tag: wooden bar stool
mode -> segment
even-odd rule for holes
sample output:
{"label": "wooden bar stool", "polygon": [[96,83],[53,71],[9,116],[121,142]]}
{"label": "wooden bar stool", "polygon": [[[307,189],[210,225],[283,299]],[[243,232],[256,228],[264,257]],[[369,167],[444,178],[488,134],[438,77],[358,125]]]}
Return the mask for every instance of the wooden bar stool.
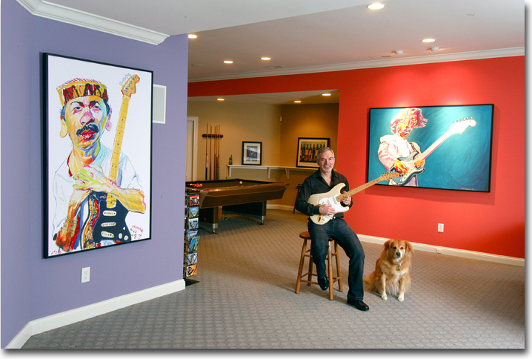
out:
{"label": "wooden bar stool", "polygon": [[[310,240],[310,236],[309,232],[302,232],[299,236],[304,240],[302,248],[298,274],[295,291],[298,295],[301,286],[301,282],[305,282],[309,286],[312,284],[319,284],[317,281],[317,274],[313,272],[313,263],[312,256],[310,253],[310,248],[307,248],[307,244]],[[342,279],[341,274],[340,259],[338,255],[339,251],[339,244],[331,238],[329,238],[329,245],[327,259],[328,264],[327,275],[329,282],[329,299],[333,301],[333,283],[338,282],[339,291],[343,293]],[[308,272],[304,273],[303,272],[304,263],[307,256],[309,259],[309,263]],[[336,257],[336,276],[333,276],[333,257]],[[332,242],[334,242],[334,252],[331,248]],[[316,281],[312,281],[312,276],[316,276]],[[307,277],[307,279],[303,278]]]}

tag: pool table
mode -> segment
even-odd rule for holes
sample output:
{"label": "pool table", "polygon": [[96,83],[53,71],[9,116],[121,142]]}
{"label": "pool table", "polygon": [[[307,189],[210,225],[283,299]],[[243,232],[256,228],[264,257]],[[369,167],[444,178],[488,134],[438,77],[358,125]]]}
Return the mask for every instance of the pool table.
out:
{"label": "pool table", "polygon": [[186,190],[192,194],[199,194],[200,198],[200,204],[199,219],[200,223],[205,223],[215,234],[218,227],[218,219],[219,207],[222,207],[222,213],[227,220],[227,214],[237,214],[259,219],[263,225],[266,214],[266,200],[281,199],[288,185],[281,182],[270,182],[253,180],[237,179],[230,179],[228,180],[198,181],[186,182]]}

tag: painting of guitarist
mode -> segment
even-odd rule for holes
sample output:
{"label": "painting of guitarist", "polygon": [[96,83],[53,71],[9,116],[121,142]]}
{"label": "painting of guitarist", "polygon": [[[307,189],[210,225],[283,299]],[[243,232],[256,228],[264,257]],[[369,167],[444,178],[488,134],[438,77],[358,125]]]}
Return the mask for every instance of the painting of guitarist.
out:
{"label": "painting of guitarist", "polygon": [[[421,128],[425,127],[427,120],[423,117],[421,109],[415,108],[408,108],[400,111],[391,119],[390,126],[393,135],[386,135],[382,137],[378,152],[379,159],[385,167],[387,171],[395,171],[403,175],[408,173],[407,161],[413,160],[413,166],[417,169],[423,167],[425,159],[409,159],[413,153],[420,153],[420,147],[417,143],[406,140],[414,128]],[[417,176],[413,175],[404,185],[407,186],[417,186]],[[390,186],[397,184],[393,178],[389,182]]]}
{"label": "painting of guitarist", "polygon": [[[48,243],[48,256],[63,254],[130,242],[140,238],[149,229],[145,223],[136,221],[133,214],[144,215],[147,209],[147,201],[140,175],[133,165],[133,161],[122,149],[128,116],[129,103],[134,101],[137,86],[142,80],[138,74],[128,73],[123,79],[120,92],[112,95],[121,97],[120,112],[115,121],[110,100],[110,90],[105,83],[93,78],[75,77],[55,87],[61,104],[59,119],[59,139],[70,139],[70,150],[65,155],[58,168],[50,174],[51,181],[49,210],[52,221],[50,227]],[[105,133],[110,131],[116,126],[113,145],[105,144],[103,140]]]}
{"label": "painting of guitarist", "polygon": [[493,118],[493,105],[468,105],[466,106],[440,106],[397,108],[378,108],[370,109],[369,139],[368,178],[376,177],[383,170],[400,175],[389,180],[387,184],[393,186],[418,187],[486,192],[490,191],[491,145]]}

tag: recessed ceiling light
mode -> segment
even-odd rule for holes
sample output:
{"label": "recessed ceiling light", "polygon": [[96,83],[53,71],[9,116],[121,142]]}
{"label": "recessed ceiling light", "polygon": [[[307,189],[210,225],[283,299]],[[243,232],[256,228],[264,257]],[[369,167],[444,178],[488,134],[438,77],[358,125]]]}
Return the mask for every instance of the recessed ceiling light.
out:
{"label": "recessed ceiling light", "polygon": [[323,93],[322,96],[331,96],[331,93]]}
{"label": "recessed ceiling light", "polygon": [[435,42],[436,40],[432,38],[426,38],[422,40],[422,42],[427,43]]}
{"label": "recessed ceiling light", "polygon": [[438,51],[441,49],[439,47],[435,46],[433,47],[431,47],[430,50],[433,51]]}
{"label": "recessed ceiling light", "polygon": [[398,55],[403,54],[403,50],[395,50],[394,53]]}
{"label": "recessed ceiling light", "polygon": [[193,34],[188,34],[188,38],[191,39],[196,39],[197,37],[197,35]]}
{"label": "recessed ceiling light", "polygon": [[384,8],[384,4],[380,3],[373,3],[369,5],[367,5],[368,10],[369,9],[374,10],[378,10]]}
{"label": "recessed ceiling light", "polygon": [[283,68],[283,66],[277,65],[275,66],[267,66],[264,68],[271,69],[276,69]]}
{"label": "recessed ceiling light", "polygon": [[227,64],[233,64],[233,61],[231,60],[224,60],[224,63]]}
{"label": "recessed ceiling light", "polygon": [[268,61],[272,59],[269,57],[261,57],[261,60],[266,61]]}
{"label": "recessed ceiling light", "polygon": [[222,98],[217,98],[217,101],[223,101],[226,99]]}
{"label": "recessed ceiling light", "polygon": [[301,100],[295,100],[294,103],[301,103]]}

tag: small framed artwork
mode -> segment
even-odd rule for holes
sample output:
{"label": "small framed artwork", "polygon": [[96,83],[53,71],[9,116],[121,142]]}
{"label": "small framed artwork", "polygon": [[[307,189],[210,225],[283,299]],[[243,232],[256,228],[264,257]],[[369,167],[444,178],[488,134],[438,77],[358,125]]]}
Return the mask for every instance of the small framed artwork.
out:
{"label": "small framed artwork", "polygon": [[317,160],[318,152],[322,147],[329,147],[330,138],[302,138],[298,138],[297,158],[296,167],[313,167],[318,168]]}
{"label": "small framed artwork", "polygon": [[249,142],[243,141],[242,146],[242,165],[262,165],[262,142]]}
{"label": "small framed artwork", "polygon": [[368,180],[378,177],[384,172],[394,173],[398,175],[391,180],[379,184],[386,185],[481,192],[490,192],[493,116],[494,105],[490,104],[481,105],[456,105],[388,108],[373,108],[369,110]]}

